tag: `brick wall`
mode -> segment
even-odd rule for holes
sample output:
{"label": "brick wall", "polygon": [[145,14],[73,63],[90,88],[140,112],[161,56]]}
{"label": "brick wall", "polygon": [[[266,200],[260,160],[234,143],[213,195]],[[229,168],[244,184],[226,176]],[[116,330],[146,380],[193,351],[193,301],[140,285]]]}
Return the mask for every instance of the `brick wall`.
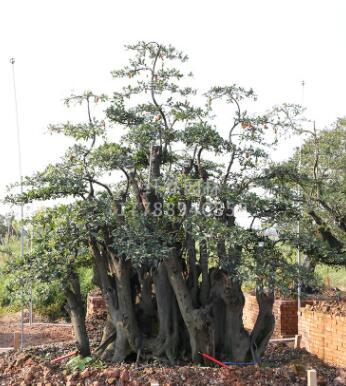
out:
{"label": "brick wall", "polygon": [[102,312],[106,310],[106,307],[104,299],[101,293],[99,294],[95,294],[89,293],[87,299],[87,312],[86,317],[88,318],[97,313]]}
{"label": "brick wall", "polygon": [[297,305],[297,301],[293,300],[286,300],[280,299],[275,301],[273,311],[275,318],[275,326],[274,335],[280,337],[292,337],[298,333],[298,317],[297,312],[298,310]]}
{"label": "brick wall", "polygon": [[256,321],[259,309],[255,296],[248,294],[244,294],[245,298],[245,305],[243,311],[243,319],[244,327],[247,329],[252,330],[253,327]]}
{"label": "brick wall", "polygon": [[[298,325],[297,306],[297,302],[294,300],[276,299],[274,303],[273,309],[273,313],[275,318],[275,325],[274,336],[279,338],[292,337],[298,333]],[[251,330],[255,324],[259,309],[255,296],[250,294],[245,294],[245,304],[243,312],[243,319],[245,328]]]}
{"label": "brick wall", "polygon": [[336,316],[303,308],[302,308],[299,323],[299,332],[302,336],[302,340],[301,344],[310,352],[316,355],[323,360],[341,366],[346,367],[346,316]]}

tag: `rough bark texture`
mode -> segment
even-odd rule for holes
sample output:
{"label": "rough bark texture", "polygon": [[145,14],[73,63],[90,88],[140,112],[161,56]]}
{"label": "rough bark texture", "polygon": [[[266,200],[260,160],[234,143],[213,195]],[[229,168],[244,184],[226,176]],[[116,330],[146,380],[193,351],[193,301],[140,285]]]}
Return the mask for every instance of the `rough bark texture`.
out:
{"label": "rough bark texture", "polygon": [[170,252],[170,256],[166,258],[165,265],[167,269],[169,280],[172,286],[181,314],[189,334],[191,350],[191,355],[193,360],[200,360],[199,352],[205,352],[214,353],[214,343],[212,338],[213,332],[211,321],[207,311],[202,309],[194,309],[191,296],[182,275],[182,270],[177,257],[177,252],[175,248],[171,248]]}
{"label": "rough bark texture", "polygon": [[273,310],[274,296],[273,291],[267,294],[262,290],[256,290],[256,296],[257,302],[259,306],[259,313],[254,327],[251,333],[250,340],[251,338],[251,348],[254,361],[258,363],[265,349],[274,330],[275,324],[275,319],[272,310]]}
{"label": "rough bark texture", "polygon": [[86,313],[84,307],[80,290],[80,284],[78,275],[72,271],[69,276],[69,281],[68,286],[64,288],[64,293],[67,301],[70,314],[71,320],[77,343],[77,347],[81,356],[85,357],[90,355],[90,349],[89,340],[86,329],[85,322],[85,317]]}
{"label": "rough bark texture", "polygon": [[202,362],[201,353],[216,354],[221,358],[233,361],[252,361],[259,362],[274,328],[274,318],[272,313],[273,297],[263,292],[256,295],[260,310],[256,325],[250,335],[244,328],[242,319],[244,300],[241,285],[235,273],[240,260],[241,248],[235,247],[226,249],[225,242],[220,242],[218,246],[219,257],[228,268],[228,272],[222,268],[208,268],[208,250],[206,242],[202,241],[199,246],[200,254],[198,261],[196,255],[196,242],[191,238],[187,237],[185,260],[181,254],[183,250],[180,245],[170,248],[168,256],[163,256],[162,261],[136,269],[131,266],[131,262],[118,256],[115,251],[97,243],[95,239],[90,239],[90,248],[93,255],[98,278],[104,295],[108,311],[108,320],[100,350],[105,358],[110,358],[114,361],[123,361],[131,354],[140,358],[166,358],[171,363],[182,357],[189,357],[194,361]]}
{"label": "rough bark texture", "polygon": [[177,356],[178,345],[179,341],[179,318],[177,305],[172,288],[169,281],[166,268],[164,264],[160,263],[154,276],[154,283],[157,306],[158,324],[158,333],[154,342],[153,351],[156,356],[166,355],[170,362],[174,362],[174,360]]}

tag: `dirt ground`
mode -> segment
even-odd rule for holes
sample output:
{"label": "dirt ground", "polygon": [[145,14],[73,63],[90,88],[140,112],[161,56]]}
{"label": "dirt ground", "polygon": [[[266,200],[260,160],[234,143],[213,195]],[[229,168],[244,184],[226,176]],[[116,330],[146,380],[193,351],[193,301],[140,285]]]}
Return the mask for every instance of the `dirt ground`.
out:
{"label": "dirt ground", "polygon": [[55,364],[51,364],[51,359],[75,350],[74,344],[62,343],[27,348],[21,352],[12,350],[4,354],[0,354],[0,386],[9,386],[52,385],[81,386],[106,386],[110,385],[125,386],[150,386],[153,382],[163,386],[202,386],[213,385],[236,386],[265,386],[269,385],[286,386],[307,386],[306,370],[312,368],[317,369],[319,386],[346,386],[346,373],[344,369],[331,366],[324,363],[314,356],[301,349],[294,349],[285,344],[271,344],[268,348],[262,366],[232,367],[228,369],[216,367],[205,367],[195,363],[187,363],[176,366],[168,366],[160,362],[140,363],[138,367],[133,363],[116,364],[95,362],[89,362],[87,366],[77,371],[66,367],[66,360]]}
{"label": "dirt ground", "polygon": [[[269,344],[261,366],[233,366],[227,369],[207,363],[208,368],[196,363],[181,362],[176,366],[170,366],[159,361],[141,362],[137,367],[133,362],[118,364],[102,362],[96,359],[79,369],[67,367],[67,359],[52,365],[51,360],[75,350],[71,326],[67,324],[49,324],[43,323],[25,327],[25,350],[11,350],[0,354],[0,386],[17,386],[44,385],[55,386],[59,385],[76,386],[105,386],[109,385],[126,386],[149,386],[153,383],[157,383],[161,386],[201,386],[206,385],[243,386],[267,385],[290,386],[307,386],[306,370],[313,368],[317,370],[319,386],[346,386],[346,370],[325,363],[303,349],[294,349],[292,344],[276,343]],[[10,317],[0,318],[0,348],[10,344],[14,331],[19,331],[18,314]],[[87,322],[92,349],[96,347],[100,339],[105,316],[101,314]]]}
{"label": "dirt ground", "polygon": [[[36,322],[30,326],[29,323],[24,323],[24,341],[23,343],[24,347],[34,346],[56,342],[67,342],[73,340],[71,324],[63,323],[45,323],[39,318],[35,317]],[[20,313],[13,313],[15,314],[0,315],[0,351],[5,348],[14,347],[14,334],[17,333],[21,334]],[[24,321],[26,321],[27,317]]]}

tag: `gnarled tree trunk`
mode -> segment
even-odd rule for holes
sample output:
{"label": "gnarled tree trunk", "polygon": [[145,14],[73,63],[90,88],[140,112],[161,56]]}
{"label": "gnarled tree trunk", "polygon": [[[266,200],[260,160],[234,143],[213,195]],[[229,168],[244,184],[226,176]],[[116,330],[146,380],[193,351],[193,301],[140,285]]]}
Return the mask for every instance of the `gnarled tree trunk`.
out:
{"label": "gnarled tree trunk", "polygon": [[182,275],[182,271],[177,256],[177,251],[175,247],[170,249],[170,255],[165,260],[165,265],[167,269],[169,280],[171,284],[183,319],[189,334],[192,359],[198,361],[201,359],[199,353],[209,353],[214,354],[214,334],[212,320],[207,309],[194,309],[191,296]]}
{"label": "gnarled tree trunk", "polygon": [[72,271],[69,276],[69,281],[68,285],[64,289],[64,293],[68,304],[68,308],[70,313],[71,320],[77,343],[77,347],[80,354],[82,357],[90,356],[90,348],[88,335],[86,330],[85,319],[86,314],[80,290],[80,284],[78,275],[76,272]]}
{"label": "gnarled tree trunk", "polygon": [[266,293],[260,289],[256,289],[256,297],[259,308],[259,313],[254,327],[251,333],[250,339],[251,341],[251,348],[252,352],[255,362],[259,363],[262,355],[268,344],[271,336],[274,330],[275,324],[275,319],[273,314],[274,294],[273,292]]}
{"label": "gnarled tree trunk", "polygon": [[[207,249],[201,252],[207,255],[201,257],[205,266],[200,270],[192,249],[195,243],[191,240],[190,251],[187,255],[187,265],[182,264],[182,260],[178,255],[177,247],[170,248],[168,256],[150,268],[144,267],[140,270],[131,268],[130,261],[121,259],[112,251],[100,251],[97,245],[91,245],[109,314],[108,331],[104,335],[104,341],[110,336],[116,339],[110,343],[106,352],[112,351],[114,361],[122,361],[131,353],[148,358],[153,357],[168,358],[171,363],[184,352],[195,361],[202,361],[200,353],[217,354],[222,358],[232,361],[241,362],[254,360],[258,363],[274,329],[274,319],[272,313],[273,298],[267,294],[257,293],[260,312],[256,324],[250,335],[244,328],[242,318],[243,314],[244,300],[240,281],[234,273],[239,262],[241,250],[225,252],[225,245],[219,245],[219,252],[224,254],[223,258],[232,272],[217,268],[208,269]],[[203,287],[208,289],[203,296],[194,297],[194,286],[200,295],[203,285],[203,280],[208,284]],[[202,270],[202,281],[198,280],[198,275]],[[149,328],[142,324],[151,323]]]}

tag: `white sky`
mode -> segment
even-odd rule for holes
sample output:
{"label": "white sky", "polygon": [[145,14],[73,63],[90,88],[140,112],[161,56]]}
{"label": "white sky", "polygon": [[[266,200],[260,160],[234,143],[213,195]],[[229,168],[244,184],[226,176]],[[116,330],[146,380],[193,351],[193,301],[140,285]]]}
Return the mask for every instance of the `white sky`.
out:
{"label": "white sky", "polygon": [[[16,72],[23,156],[23,173],[29,174],[61,156],[66,143],[61,138],[44,135],[48,124],[66,121],[72,113],[63,106],[62,99],[73,91],[77,92],[91,89],[97,92],[111,93],[115,87],[109,72],[125,63],[127,54],[122,45],[142,40],[170,43],[186,52],[190,58],[189,65],[202,89],[218,84],[237,84],[253,88],[259,96],[258,111],[283,102],[301,103],[301,79],[306,80],[305,100],[309,118],[316,120],[319,128],[346,114],[345,101],[346,79],[345,75],[346,63],[345,45],[346,39],[346,0],[262,0],[166,1],[54,0],[0,0],[0,103],[1,109],[0,132],[0,197],[2,199],[6,185],[18,179],[18,170],[12,76],[9,58],[16,57]],[[291,150],[288,145],[282,152],[288,155]],[[0,212],[6,210],[0,203]]]}

